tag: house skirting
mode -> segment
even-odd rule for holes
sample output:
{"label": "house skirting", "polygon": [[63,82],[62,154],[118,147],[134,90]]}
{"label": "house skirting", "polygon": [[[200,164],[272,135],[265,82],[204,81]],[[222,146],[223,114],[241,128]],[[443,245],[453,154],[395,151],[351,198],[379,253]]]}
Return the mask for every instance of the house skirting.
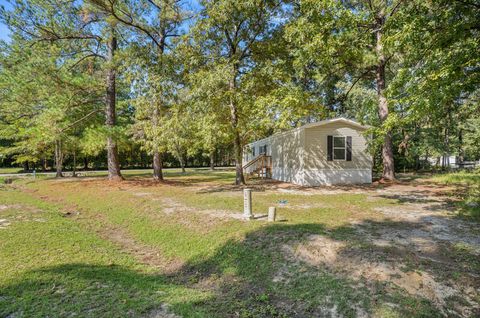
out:
{"label": "house skirting", "polygon": [[300,170],[284,168],[274,168],[272,172],[272,178],[276,180],[293,183],[304,186],[319,186],[324,185],[347,184],[367,184],[372,182],[372,173],[371,169],[344,169],[340,170],[324,169],[316,169]]}

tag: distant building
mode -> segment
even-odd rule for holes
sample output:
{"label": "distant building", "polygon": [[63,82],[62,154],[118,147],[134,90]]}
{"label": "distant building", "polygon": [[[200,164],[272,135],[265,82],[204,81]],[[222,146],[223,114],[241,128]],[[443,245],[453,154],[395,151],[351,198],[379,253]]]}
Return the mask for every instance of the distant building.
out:
{"label": "distant building", "polygon": [[432,157],[427,158],[428,163],[433,167],[438,167],[452,169],[473,169],[480,166],[480,161],[462,161],[458,156],[450,155],[448,156],[441,156],[434,158],[430,158]]}
{"label": "distant building", "polygon": [[457,156],[451,155],[447,156],[442,156],[434,158],[427,158],[427,160],[431,166],[441,167],[458,168],[458,160]]}

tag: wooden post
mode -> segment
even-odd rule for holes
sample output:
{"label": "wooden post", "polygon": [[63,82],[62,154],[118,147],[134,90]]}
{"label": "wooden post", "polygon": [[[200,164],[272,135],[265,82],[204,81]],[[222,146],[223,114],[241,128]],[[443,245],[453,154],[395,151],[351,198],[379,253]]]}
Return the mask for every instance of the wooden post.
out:
{"label": "wooden post", "polygon": [[244,190],[244,211],[243,215],[245,219],[249,219],[247,220],[253,219],[252,207],[251,194],[252,189],[247,188],[245,189]]}
{"label": "wooden post", "polygon": [[276,207],[269,207],[268,214],[268,222],[275,222],[276,218]]}

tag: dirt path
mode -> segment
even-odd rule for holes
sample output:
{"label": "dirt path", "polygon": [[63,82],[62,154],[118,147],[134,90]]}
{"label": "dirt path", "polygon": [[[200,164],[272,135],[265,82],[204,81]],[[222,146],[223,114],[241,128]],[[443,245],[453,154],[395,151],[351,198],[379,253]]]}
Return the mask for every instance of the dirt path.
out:
{"label": "dirt path", "polygon": [[303,262],[313,266],[326,268],[340,276],[371,284],[374,290],[373,282],[387,283],[393,288],[401,288],[411,295],[428,299],[447,316],[470,317],[480,315],[480,232],[478,224],[466,221],[458,217],[453,210],[450,199],[441,189],[418,186],[397,186],[368,192],[368,200],[375,201],[384,198],[397,200],[400,205],[378,206],[375,210],[384,215],[385,221],[356,220],[352,223],[355,233],[351,240],[337,240],[325,235],[311,235],[303,242],[282,247],[284,253],[288,259]]}

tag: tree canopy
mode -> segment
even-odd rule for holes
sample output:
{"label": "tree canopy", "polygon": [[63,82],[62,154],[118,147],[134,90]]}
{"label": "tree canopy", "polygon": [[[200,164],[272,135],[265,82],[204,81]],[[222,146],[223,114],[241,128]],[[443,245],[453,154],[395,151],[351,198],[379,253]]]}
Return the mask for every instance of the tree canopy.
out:
{"label": "tree canopy", "polygon": [[0,163],[33,165],[45,169],[53,166],[60,177],[65,166],[74,168],[82,162],[85,168],[108,168],[110,179],[122,180],[120,167],[152,167],[155,180],[163,180],[162,167],[193,165],[236,165],[236,184],[244,183],[242,161],[245,145],[253,140],[319,120],[343,116],[371,126],[370,150],[375,159],[375,168],[384,179],[395,179],[395,170],[428,168],[430,158],[445,158],[454,155],[463,160],[480,160],[479,138],[480,108],[480,7],[473,1],[413,1],[258,0],[233,1],[225,0],[183,1],[173,0],[88,0],[78,1],[42,0],[22,0],[0,10],[0,22],[11,28],[10,40],[0,42]]}

